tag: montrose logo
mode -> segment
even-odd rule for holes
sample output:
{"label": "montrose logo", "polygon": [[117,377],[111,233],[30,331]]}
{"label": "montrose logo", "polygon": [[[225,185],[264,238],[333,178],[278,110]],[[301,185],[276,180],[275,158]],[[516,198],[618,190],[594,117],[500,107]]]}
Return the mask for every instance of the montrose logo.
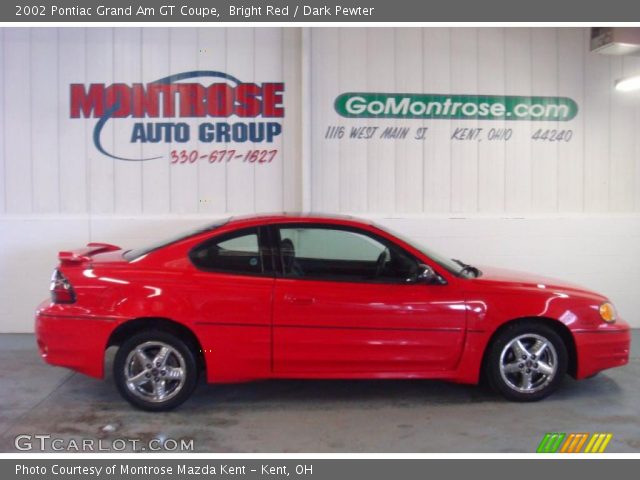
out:
{"label": "montrose logo", "polygon": [[419,119],[458,119],[524,121],[570,121],[577,115],[578,107],[573,99],[565,97],[482,95],[458,95],[393,93],[347,92],[340,95],[335,99],[334,108],[339,115],[349,118],[396,118]]}
{"label": "montrose logo", "polygon": [[[194,140],[205,143],[272,143],[282,132],[281,122],[276,120],[283,118],[285,113],[283,104],[284,82],[246,83],[226,73],[215,71],[189,71],[164,77],[150,83],[70,84],[70,118],[75,119],[98,119],[93,130],[93,143],[99,152],[113,159],[128,161],[145,161],[157,159],[163,156],[150,156],[142,158],[132,158],[118,155],[108,149],[103,139],[105,129],[111,121],[130,119],[131,131],[127,139],[121,140],[132,144],[161,144],[184,143]],[[205,78],[216,79],[211,83],[204,83]],[[205,119],[218,119],[218,121],[202,121]]]}

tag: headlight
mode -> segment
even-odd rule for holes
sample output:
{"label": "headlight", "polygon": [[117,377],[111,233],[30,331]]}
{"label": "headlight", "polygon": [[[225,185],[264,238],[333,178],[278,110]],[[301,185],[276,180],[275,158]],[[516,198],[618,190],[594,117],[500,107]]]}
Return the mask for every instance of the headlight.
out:
{"label": "headlight", "polygon": [[616,311],[613,305],[609,302],[604,302],[606,303],[601,304],[599,308],[599,312],[601,317],[605,322],[610,323],[615,322],[616,318]]}

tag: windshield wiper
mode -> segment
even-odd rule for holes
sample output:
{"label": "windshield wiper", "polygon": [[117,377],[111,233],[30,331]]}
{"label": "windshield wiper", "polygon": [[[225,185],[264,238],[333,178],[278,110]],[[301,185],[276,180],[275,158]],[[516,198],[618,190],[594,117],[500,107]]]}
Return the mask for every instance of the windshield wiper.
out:
{"label": "windshield wiper", "polygon": [[475,278],[479,277],[481,273],[479,269],[478,268],[471,265],[465,263],[460,260],[456,259],[452,259],[455,263],[459,264],[462,268],[460,272],[461,273],[469,272],[472,273]]}

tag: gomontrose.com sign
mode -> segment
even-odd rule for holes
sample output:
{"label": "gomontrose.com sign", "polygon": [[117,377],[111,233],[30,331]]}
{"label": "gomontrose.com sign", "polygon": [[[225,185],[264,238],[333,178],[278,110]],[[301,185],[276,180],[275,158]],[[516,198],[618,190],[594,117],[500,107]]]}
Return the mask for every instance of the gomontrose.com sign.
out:
{"label": "gomontrose.com sign", "polygon": [[340,95],[336,98],[334,106],[337,113],[344,117],[353,118],[401,118],[424,119],[466,119],[489,120],[568,121],[574,118],[579,110],[575,101],[566,97],[461,95],[388,93],[368,93],[348,92]]}

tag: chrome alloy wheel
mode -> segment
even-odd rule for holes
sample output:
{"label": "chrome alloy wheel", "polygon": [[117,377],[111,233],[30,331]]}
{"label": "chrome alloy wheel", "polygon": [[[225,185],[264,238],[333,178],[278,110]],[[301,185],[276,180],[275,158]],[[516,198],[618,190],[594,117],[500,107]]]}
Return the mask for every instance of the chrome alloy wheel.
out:
{"label": "chrome alloy wheel", "polygon": [[146,401],[157,403],[164,402],[176,396],[184,386],[186,374],[186,362],[182,355],[177,349],[166,343],[158,341],[148,341],[139,345],[129,353],[125,361],[124,374],[128,390],[137,397]]}
{"label": "chrome alloy wheel", "polygon": [[540,335],[531,333],[517,336],[505,345],[500,356],[500,374],[505,383],[512,389],[518,392],[529,394],[535,393],[546,387],[555,377],[558,367],[558,355],[551,341]]}

